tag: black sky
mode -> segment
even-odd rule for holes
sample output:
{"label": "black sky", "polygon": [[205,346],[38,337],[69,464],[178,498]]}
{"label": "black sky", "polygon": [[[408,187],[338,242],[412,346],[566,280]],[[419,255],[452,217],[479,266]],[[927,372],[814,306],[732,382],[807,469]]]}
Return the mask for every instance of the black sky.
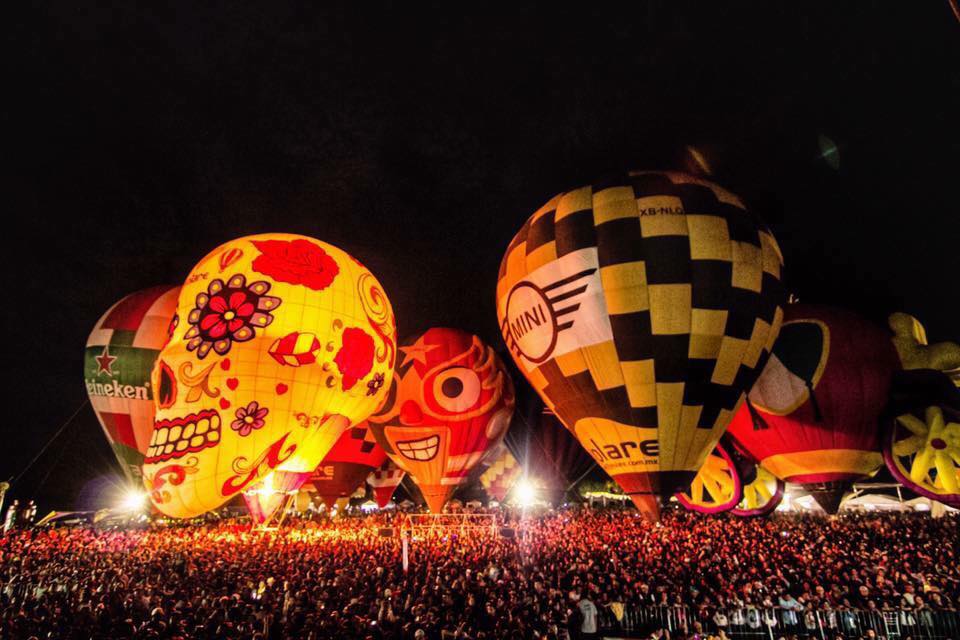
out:
{"label": "black sky", "polygon": [[[769,221],[785,253],[789,286],[803,301],[842,304],[880,321],[892,310],[907,310],[925,321],[931,338],[959,340],[957,287],[960,28],[946,1],[913,2],[731,3],[635,1],[626,6],[595,3],[502,9],[409,3],[269,3],[203,2],[170,6],[49,1],[6,16],[5,90],[1,109],[9,188],[3,289],[6,355],[0,477],[15,476],[86,397],[80,371],[85,336],[107,306],[130,292],[160,283],[178,283],[206,250],[233,237],[260,231],[298,231],[338,245],[366,263],[386,287],[404,334],[435,325],[461,326],[499,345],[493,299],[497,267],[506,244],[528,215],[554,194],[624,168],[685,168],[690,145],[705,154],[717,180],[745,196]],[[87,408],[14,489],[22,497],[36,491],[45,504],[69,505],[98,474],[116,469],[91,409]],[[837,144],[839,169],[821,157],[820,139]]]}

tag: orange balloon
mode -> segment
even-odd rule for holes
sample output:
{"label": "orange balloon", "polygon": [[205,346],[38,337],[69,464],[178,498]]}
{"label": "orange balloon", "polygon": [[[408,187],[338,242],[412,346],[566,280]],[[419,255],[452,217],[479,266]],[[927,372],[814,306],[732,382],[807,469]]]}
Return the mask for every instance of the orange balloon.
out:
{"label": "orange balloon", "polygon": [[438,514],[457,487],[467,481],[469,473],[492,447],[500,443],[506,433],[514,409],[514,394],[512,382],[503,364],[490,347],[474,335],[457,329],[433,328],[400,347],[395,384],[384,407],[368,420],[378,442],[395,464],[414,478],[432,511]]}

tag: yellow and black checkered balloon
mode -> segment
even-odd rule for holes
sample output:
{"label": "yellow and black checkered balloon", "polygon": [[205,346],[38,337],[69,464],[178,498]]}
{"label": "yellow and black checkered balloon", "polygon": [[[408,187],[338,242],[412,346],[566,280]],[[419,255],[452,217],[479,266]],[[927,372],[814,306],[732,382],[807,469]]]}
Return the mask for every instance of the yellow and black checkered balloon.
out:
{"label": "yellow and black checkered balloon", "polygon": [[737,196],[703,179],[679,173],[635,172],[556,196],[531,217],[509,245],[499,270],[497,308],[503,336],[516,362],[543,399],[597,461],[617,481],[646,515],[657,519],[660,502],[688,484],[718,440],[767,359],[782,319],[781,251],[771,233]]}

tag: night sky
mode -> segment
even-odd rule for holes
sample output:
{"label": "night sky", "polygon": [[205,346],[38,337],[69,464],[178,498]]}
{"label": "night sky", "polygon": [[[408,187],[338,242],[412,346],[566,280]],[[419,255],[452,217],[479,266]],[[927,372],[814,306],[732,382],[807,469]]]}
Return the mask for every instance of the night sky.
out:
{"label": "night sky", "polygon": [[[401,3],[306,4],[206,2],[167,6],[50,1],[6,15],[5,91],[1,109],[8,199],[3,282],[5,356],[0,480],[17,475],[86,398],[81,372],[85,337],[105,309],[128,293],[157,284],[177,284],[209,249],[233,237],[270,230],[308,234],[348,250],[377,274],[393,303],[402,335],[440,324],[470,329],[500,347],[493,299],[498,265],[507,243],[529,215],[554,194],[628,168],[698,169],[688,148],[702,153],[716,180],[742,195],[771,225],[785,253],[788,286],[802,301],[841,304],[881,322],[891,310],[908,310],[924,321],[932,340],[959,339],[957,288],[960,27],[946,0],[923,2],[723,3],[631,2],[627,7],[579,2],[577,9],[475,6],[475,11]],[[21,498],[36,495],[44,506],[88,505],[101,475],[120,473],[91,409],[86,406],[12,491]]]}

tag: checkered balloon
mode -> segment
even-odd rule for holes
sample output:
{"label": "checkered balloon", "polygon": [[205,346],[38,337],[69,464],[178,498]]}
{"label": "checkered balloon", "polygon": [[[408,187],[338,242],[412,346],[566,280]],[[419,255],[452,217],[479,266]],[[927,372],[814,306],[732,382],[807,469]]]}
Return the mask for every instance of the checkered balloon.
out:
{"label": "checkered balloon", "polygon": [[546,403],[608,474],[615,478],[643,513],[656,520],[661,502],[688,485],[724,431],[766,361],[783,319],[782,255],[772,234],[737,196],[705,180],[678,172],[636,172],[558,195],[534,213],[511,242],[502,261],[497,285],[497,310],[503,336],[517,364]]}

